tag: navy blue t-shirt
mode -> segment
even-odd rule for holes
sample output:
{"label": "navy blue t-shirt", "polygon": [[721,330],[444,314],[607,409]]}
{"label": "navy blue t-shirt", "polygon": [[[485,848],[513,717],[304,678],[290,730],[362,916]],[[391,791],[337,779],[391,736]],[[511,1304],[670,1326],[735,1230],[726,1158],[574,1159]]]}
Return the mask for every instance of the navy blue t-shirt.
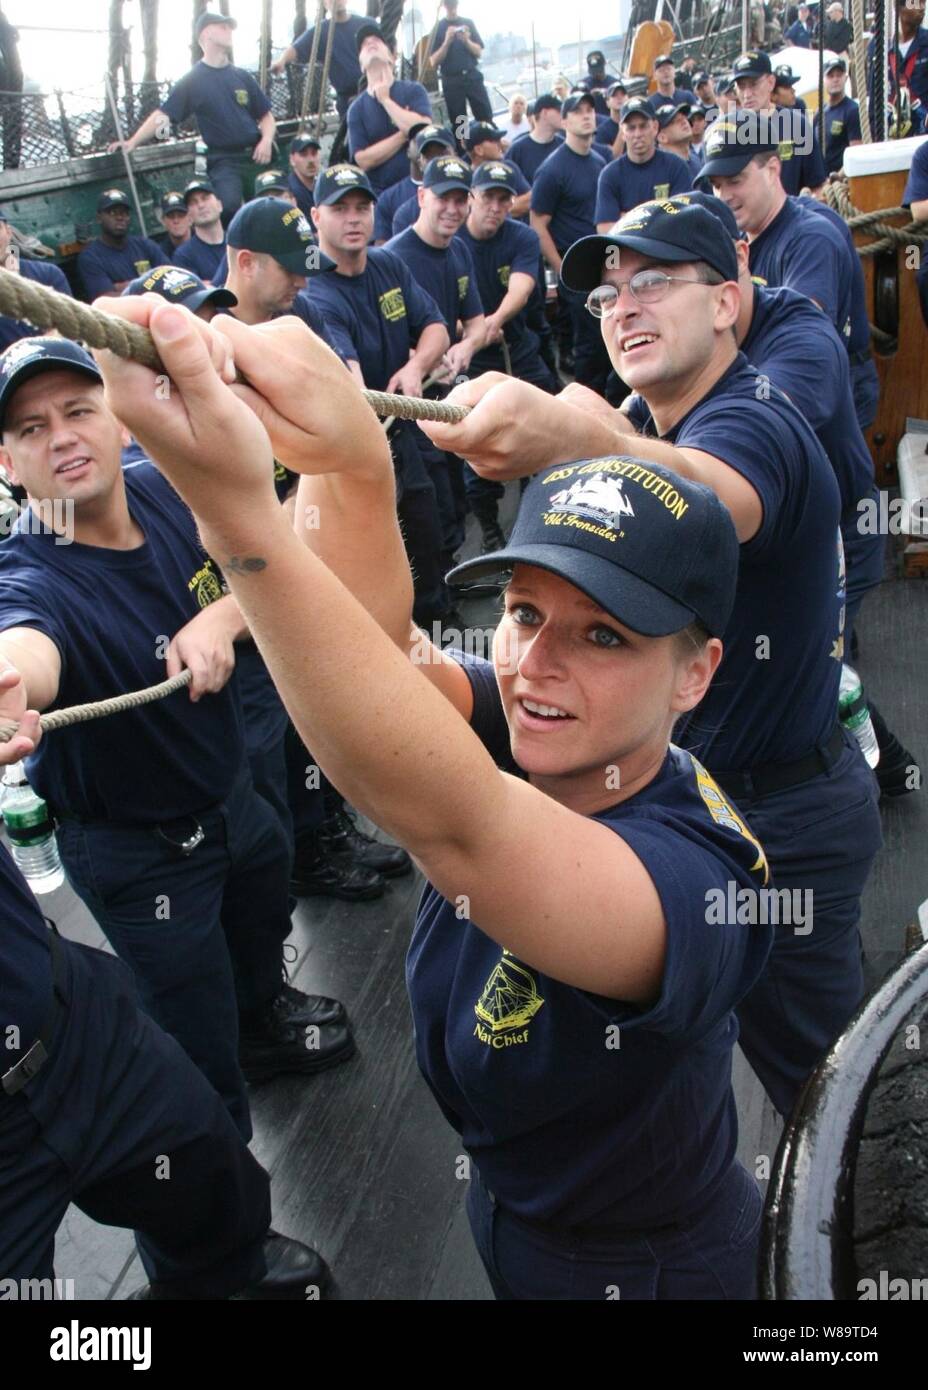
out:
{"label": "navy blue t-shirt", "polygon": [[391,220],[391,237],[395,237],[409,228],[417,221],[420,210],[417,193],[414,193],[399,204]]}
{"label": "navy blue t-shirt", "polygon": [[600,174],[595,207],[595,224],[616,221],[621,215],[644,202],[663,199],[692,189],[692,178],[688,165],[678,157],[658,148],[650,159],[642,163],[634,163],[627,154],[613,160]]}
{"label": "navy blue t-shirt", "polygon": [[376,242],[386,242],[393,234],[393,218],[400,206],[411,198],[415,201],[418,216],[417,190],[421,183],[414,180],[408,175],[382,192],[375,205],[374,231],[373,235]]}
{"label": "navy blue t-shirt", "polygon": [[[739,472],[756,490],[763,505],[763,519],[758,533],[740,547],[739,581],[733,614],[724,636],[724,658],[702,704],[679,721],[674,740],[693,750],[710,769],[729,771],[798,760],[829,739],[836,723],[843,640],[845,577],[839,526],[841,503],[834,472],[810,425],[774,384],[759,381],[756,369],[740,354],[707,395],[663,438],[679,447],[705,451]],[[629,412],[634,423],[649,437],[658,437],[649,409],[639,397]]]}
{"label": "navy blue t-shirt", "polygon": [[[591,817],[621,838],[644,865],[659,893],[667,927],[666,962],[659,996],[653,1003],[633,1005],[565,985],[508,953],[427,883],[405,965],[419,1066],[439,1105],[503,1207],[520,1217],[566,1227],[600,1220],[644,1230],[683,1218],[709,1200],[733,1162],[737,1141],[737,1118],[730,1082],[731,1053],[739,1030],[732,1011],[761,974],[771,943],[771,928],[727,922],[707,928],[707,907],[734,891],[762,889],[766,881],[766,859],[757,841],[704,769],[687,752],[671,747],[657,776],[637,795]],[[458,655],[474,686],[473,729],[507,772],[513,768],[502,707],[491,664]],[[621,893],[616,898],[616,930],[622,932]]]}
{"label": "navy blue t-shirt", "polygon": [[365,384],[373,390],[383,390],[394,373],[404,365],[423,331],[430,323],[444,323],[440,309],[430,295],[416,282],[407,266],[395,253],[382,247],[368,250],[365,270],[355,277],[335,272],[314,276],[302,292],[322,314],[332,342],[343,359],[358,361]]}
{"label": "navy blue t-shirt", "polygon": [[78,254],[77,265],[87,299],[91,300],[112,290],[116,284],[132,280],[156,266],[171,263],[160,247],[149,238],[129,235],[121,248],[106,246],[98,237]]}
{"label": "navy blue t-shirt", "polygon": [[806,200],[788,197],[781,210],[769,225],[750,245],[749,263],[752,277],[761,284],[773,287],[785,286],[814,299],[824,310],[846,344],[851,330],[851,276],[844,239],[829,221],[805,210]]}
{"label": "navy blue t-shirt", "polygon": [[[398,132],[384,107],[366,90],[354,100],[349,108],[347,117],[350,158],[356,163],[358,153]],[[374,192],[379,193],[407,176],[409,171],[409,159],[405,144],[388,160],[366,172]],[[425,120],[432,121],[432,109],[428,92],[420,83],[396,80],[391,86],[389,96],[400,107],[421,113]]]}
{"label": "navy blue t-shirt", "polygon": [[794,23],[787,28],[784,37],[787,41],[795,46],[805,48],[809,48],[811,44],[812,36],[811,32],[804,23],[797,19]]}
{"label": "navy blue t-shirt", "polygon": [[[72,297],[71,288],[63,272],[54,264],[23,258],[20,262],[20,273],[27,279]],[[22,338],[42,334],[48,330],[39,329],[24,321],[15,320],[7,316],[0,315],[0,351]]]}
{"label": "navy blue t-shirt", "polygon": [[597,140],[602,144],[611,148],[615,141],[619,133],[619,126],[615,120],[609,117],[597,126]]}
{"label": "navy blue t-shirt", "polygon": [[287,187],[294,196],[300,210],[311,224],[310,211],[314,204],[314,190],[307,188],[291,168],[288,178]]}
{"label": "navy blue t-shirt", "polygon": [[[439,71],[442,77],[464,74],[477,69],[480,57],[472,54],[459,36],[454,36],[445,57],[439,66]],[[443,17],[438,21],[429,50],[429,56],[439,50],[444,42],[449,25],[449,18]],[[468,26],[470,40],[483,48],[483,41],[473,21],[457,15],[453,21],[453,27]]]}
{"label": "navy blue t-shirt", "polygon": [[596,206],[598,179],[607,164],[595,151],[581,156],[570,149],[565,141],[543,164],[536,174],[532,187],[531,210],[538,214],[551,214],[548,229],[559,253],[564,254],[569,246],[582,237],[595,233],[594,211]]}
{"label": "navy blue t-shirt", "polygon": [[882,574],[883,537],[860,534],[859,505],[862,499],[877,500],[872,460],[854,411],[848,356],[838,335],[817,306],[804,296],[786,288],[772,289],[754,286],[754,313],[741,349],[754,367],[787,395],[814,430],[834,470],[841,497],[841,530],[844,543],[848,603],[880,581]]}
{"label": "navy blue t-shirt", "polygon": [[260,137],[258,122],[271,109],[268,99],[253,76],[248,72],[231,64],[217,69],[201,60],[174,85],[169,96],[161,108],[177,126],[191,116],[196,118],[202,139],[211,152],[240,150],[256,145]]}
{"label": "navy blue t-shirt", "polygon": [[449,332],[452,344],[458,337],[456,325],[459,319],[464,322],[484,313],[477,287],[473,263],[466,245],[459,237],[453,237],[447,249],[430,247],[411,227],[387,243],[384,249],[393,252],[406,264],[417,283],[428,292],[439,308]]}
{"label": "navy blue t-shirt", "polygon": [[[535,230],[510,217],[505,219],[496,233],[488,239],[480,240],[472,236],[465,223],[456,234],[469,250],[476,274],[477,289],[486,314],[493,314],[507,293],[511,274],[517,272],[532,276],[537,281],[540,257],[540,242]],[[539,340],[526,321],[526,310],[524,309],[506,323],[503,330],[514,369],[527,358],[537,353]],[[477,352],[472,360],[471,374],[501,368],[502,354],[497,344]]]}
{"label": "navy blue t-shirt", "polygon": [[861,141],[862,137],[858,102],[846,96],[836,105],[825,105],[825,168],[828,173],[841,171],[844,153],[852,140]]}
{"label": "navy blue t-shirt", "polygon": [[[21,626],[36,628],[56,644],[61,658],[61,677],[54,708],[79,704],[150,686],[166,679],[162,638],[170,639],[222,593],[221,578],[202,548],[191,512],[151,463],[127,467],[123,474],[130,514],[146,535],[142,546],[125,551],[73,543],[59,546],[51,531],[15,530],[0,547],[0,630]],[[53,808],[85,819],[150,824],[193,812],[223,799],[237,775],[244,755],[240,704],[234,683],[193,703],[186,688],[144,708],[77,725],[45,738],[26,765],[31,785]]]}
{"label": "navy blue t-shirt", "polygon": [[52,1003],[52,975],[49,942],[49,930],[37,901],[5,846],[0,843],[0,921],[3,929],[0,935],[0,1075],[16,1064],[37,1039]]}
{"label": "navy blue t-shirt", "polygon": [[844,269],[849,278],[850,294],[849,312],[850,330],[845,339],[847,349],[852,358],[861,353],[869,353],[871,339],[864,274],[860,258],[857,251],[850,228],[838,212],[827,204],[811,197],[804,197],[799,200],[800,211],[808,215],[824,218],[839,234],[845,246],[846,253]]}
{"label": "navy blue t-shirt", "polygon": [[544,143],[537,141],[530,135],[514,144],[507,154],[506,158],[508,162],[518,169],[531,186],[534,182],[535,176],[542,163],[564,143],[564,136],[558,132],[551,141]]}
{"label": "navy blue t-shirt", "polygon": [[191,270],[204,281],[213,282],[225,257],[226,241],[224,236],[221,242],[213,244],[205,241],[192,231],[189,239],[175,253],[174,264]]}
{"label": "navy blue t-shirt", "polygon": [[[826,172],[821,150],[818,141],[815,137],[814,126],[807,116],[793,111],[790,119],[797,125],[797,140],[787,139],[779,142],[777,152],[781,161],[781,183],[788,195],[796,196],[806,187],[813,189],[825,182]],[[808,153],[802,154],[797,151],[798,146],[805,148],[810,140],[811,145]]]}
{"label": "navy blue t-shirt", "polygon": [[[359,27],[370,22],[368,17],[352,14],[344,21],[336,22],[329,71],[330,81],[336,92],[345,95],[354,95],[357,91],[361,77],[356,38]],[[299,63],[307,63],[311,54],[315,25],[305,31],[293,43]],[[320,28],[319,43],[317,49],[317,61],[322,62],[326,51],[330,20],[324,19]]]}

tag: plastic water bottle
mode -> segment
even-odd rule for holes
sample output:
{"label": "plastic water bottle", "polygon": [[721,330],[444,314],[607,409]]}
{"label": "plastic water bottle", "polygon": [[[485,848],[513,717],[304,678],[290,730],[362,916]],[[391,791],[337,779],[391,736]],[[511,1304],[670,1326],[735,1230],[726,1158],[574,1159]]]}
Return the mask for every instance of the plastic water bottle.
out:
{"label": "plastic water bottle", "polygon": [[27,783],[22,761],[9,768],[3,780],[2,814],[10,841],[13,859],[34,892],[40,894],[54,891],[63,885],[65,876],[59,855],[54,831],[46,804]]}
{"label": "plastic water bottle", "polygon": [[202,139],[198,139],[195,144],[195,156],[194,169],[195,177],[199,179],[203,179],[207,177],[208,170],[207,157],[208,153],[207,146]]}
{"label": "plastic water bottle", "polygon": [[870,767],[875,768],[879,762],[880,752],[874,728],[866,702],[860,679],[856,671],[847,664],[842,664],[839,699],[839,717],[842,724],[857,740]]}

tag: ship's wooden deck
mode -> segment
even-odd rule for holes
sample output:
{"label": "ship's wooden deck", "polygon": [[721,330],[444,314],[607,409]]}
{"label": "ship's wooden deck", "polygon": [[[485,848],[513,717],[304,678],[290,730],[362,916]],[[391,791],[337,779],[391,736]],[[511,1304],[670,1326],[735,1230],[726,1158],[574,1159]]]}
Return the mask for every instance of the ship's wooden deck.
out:
{"label": "ship's wooden deck", "polygon": [[[353,1061],[313,1079],[279,1078],[253,1090],[254,1152],[272,1175],[275,1227],[317,1246],[331,1264],[337,1282],[334,1297],[343,1299],[482,1300],[492,1296],[470,1238],[463,1204],[466,1185],[455,1173],[461,1144],[442,1117],[416,1070],[404,981],[404,957],[420,886],[419,878],[394,881],[381,901],[353,906],[322,899],[303,900],[294,915],[293,942],[299,954],[292,976],[301,989],[337,995],[349,1007],[360,1050]],[[919,580],[887,581],[867,599],[860,623],[860,671],[888,721],[925,769],[928,765],[924,632],[928,631],[928,585]],[[865,892],[863,928],[871,987],[882,979],[902,955],[904,928],[928,894],[928,797],[924,791],[883,807],[884,845]],[[130,1232],[98,1226],[72,1206],[58,1234],[56,1275],[73,1281],[77,1299],[121,1299],[145,1281]],[[758,1158],[774,1158],[780,1123],[754,1077],[738,1053],[734,1080],[741,1126],[740,1156],[751,1172],[766,1171]],[[45,907],[65,936],[97,945],[105,945],[94,921],[66,886]],[[468,622],[482,627],[493,622],[493,603],[466,604]],[[473,530],[465,554],[476,550]],[[515,505],[510,487],[506,512]]]}

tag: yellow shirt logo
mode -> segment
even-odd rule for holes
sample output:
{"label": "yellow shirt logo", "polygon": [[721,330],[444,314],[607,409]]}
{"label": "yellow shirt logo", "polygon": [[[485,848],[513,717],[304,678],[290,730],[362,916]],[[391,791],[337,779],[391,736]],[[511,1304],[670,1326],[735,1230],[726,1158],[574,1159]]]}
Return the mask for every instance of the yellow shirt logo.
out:
{"label": "yellow shirt logo", "polygon": [[528,1025],[545,1001],[539,994],[534,976],[511,956],[508,951],[503,950],[500,960],[489,976],[474,1009],[477,1019],[474,1036],[485,1045],[497,1050],[527,1042],[529,1034]]}
{"label": "yellow shirt logo", "polygon": [[655,200],[661,200],[669,197],[670,187],[668,183],[654,185],[653,196]]}
{"label": "yellow shirt logo", "polygon": [[498,267],[498,276],[503,286],[508,288],[511,268],[509,264]]}
{"label": "yellow shirt logo", "polygon": [[794,147],[792,141],[783,141],[778,144],[777,153],[782,162],[793,158]]}
{"label": "yellow shirt logo", "polygon": [[382,315],[389,322],[395,322],[406,317],[406,308],[401,288],[397,287],[384,292],[379,298],[379,303]]}
{"label": "yellow shirt logo", "polygon": [[142,275],[151,269],[151,263],[148,259],[134,261],[134,264],[137,275]]}
{"label": "yellow shirt logo", "polygon": [[469,275],[464,275],[457,278],[457,285],[459,301],[463,302],[466,298],[469,284]]}
{"label": "yellow shirt logo", "polygon": [[246,106],[248,105],[248,93],[246,89],[235,89],[235,98],[239,105]]}

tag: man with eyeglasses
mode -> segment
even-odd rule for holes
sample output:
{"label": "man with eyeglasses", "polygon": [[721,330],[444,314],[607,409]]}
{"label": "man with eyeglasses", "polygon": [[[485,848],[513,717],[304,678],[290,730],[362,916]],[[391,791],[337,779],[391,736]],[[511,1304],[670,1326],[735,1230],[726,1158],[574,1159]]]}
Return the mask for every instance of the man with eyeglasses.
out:
{"label": "man with eyeglasses", "polygon": [[451,400],[475,407],[460,425],[421,424],[434,441],[463,455],[483,475],[501,481],[579,458],[618,454],[635,457],[644,476],[651,461],[713,489],[729,509],[742,546],[738,592],[719,673],[702,703],[676,726],[675,741],[692,750],[745,816],[765,849],[784,905],[769,968],[739,1008],[742,1047],[779,1111],[788,1114],[804,1081],[856,1009],[863,993],[859,923],[861,893],[881,838],[875,780],[855,741],[843,732],[837,718],[844,621],[844,571],[839,532],[840,498],[833,470],[811,427],[783,393],[738,353],[739,269],[732,239],[707,209],[660,201],[634,209],[605,236],[584,238],[567,251],[562,271],[566,285],[588,296],[616,370],[642,400],[628,405],[643,427],[575,385],[553,402],[522,383],[486,378],[455,389]]}
{"label": "man with eyeglasses", "polygon": [[620,123],[625,139],[625,153],[606,166],[599,179],[594,217],[598,233],[605,233],[621,215],[642,203],[655,198],[665,198],[688,190],[692,185],[692,175],[686,163],[667,151],[658,148],[658,121],[653,108],[647,100],[635,98],[627,101],[621,112]]}

